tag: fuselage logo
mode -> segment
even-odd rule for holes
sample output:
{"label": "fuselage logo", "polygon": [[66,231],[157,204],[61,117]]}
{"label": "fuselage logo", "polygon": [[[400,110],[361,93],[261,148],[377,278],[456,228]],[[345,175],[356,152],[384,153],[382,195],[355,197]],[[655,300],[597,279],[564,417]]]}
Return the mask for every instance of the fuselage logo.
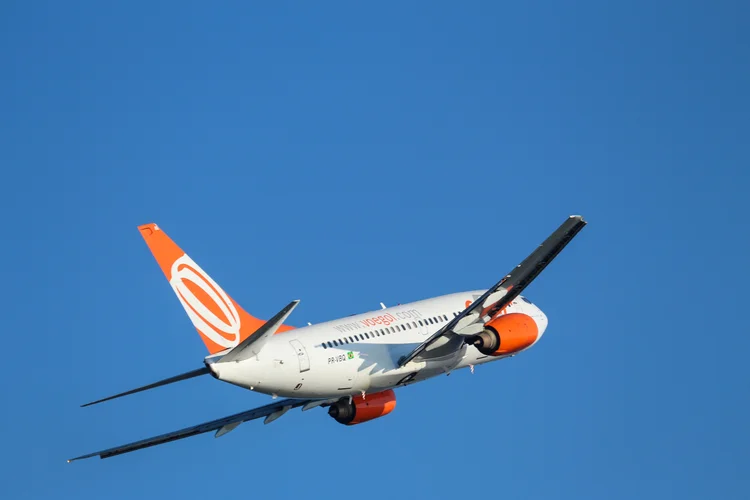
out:
{"label": "fuselage logo", "polygon": [[[206,337],[218,345],[228,349],[239,344],[241,323],[239,313],[233,302],[220,286],[209,277],[190,257],[185,254],[172,264],[171,271],[170,284],[195,327]],[[193,290],[200,291],[201,298],[197,297]]]}

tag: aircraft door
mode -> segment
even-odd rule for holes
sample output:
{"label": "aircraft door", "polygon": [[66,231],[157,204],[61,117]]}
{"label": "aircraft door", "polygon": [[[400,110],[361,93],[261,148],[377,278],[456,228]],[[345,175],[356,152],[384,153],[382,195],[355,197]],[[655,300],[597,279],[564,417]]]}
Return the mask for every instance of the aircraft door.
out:
{"label": "aircraft door", "polygon": [[291,340],[290,343],[294,349],[297,355],[299,366],[300,373],[310,370],[310,362],[306,351],[303,345],[297,340]]}

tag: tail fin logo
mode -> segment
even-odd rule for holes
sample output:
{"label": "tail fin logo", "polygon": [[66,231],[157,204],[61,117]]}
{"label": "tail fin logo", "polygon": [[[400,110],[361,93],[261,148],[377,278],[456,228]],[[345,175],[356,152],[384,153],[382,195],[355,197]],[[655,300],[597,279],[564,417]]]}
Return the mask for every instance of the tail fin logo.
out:
{"label": "tail fin logo", "polygon": [[240,315],[234,303],[219,285],[214,282],[188,255],[184,254],[172,263],[169,281],[182,305],[195,327],[206,337],[221,347],[228,348],[234,347],[239,344],[241,324]]}

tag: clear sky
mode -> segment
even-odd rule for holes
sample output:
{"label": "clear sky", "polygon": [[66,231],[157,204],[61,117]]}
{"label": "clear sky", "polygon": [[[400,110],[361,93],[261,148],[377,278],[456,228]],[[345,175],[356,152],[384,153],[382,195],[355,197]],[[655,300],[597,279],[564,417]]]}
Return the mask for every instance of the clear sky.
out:
{"label": "clear sky", "polygon": [[[747,2],[604,2],[219,2],[1,2],[0,11],[0,203],[3,225],[3,376],[0,380],[0,496],[4,498],[269,498],[273,497],[440,498],[748,498],[750,494],[748,327],[742,312],[748,301],[750,54]],[[509,271],[569,215],[583,214],[590,224],[526,292],[551,319],[543,341],[521,356],[399,390],[395,413],[353,429],[337,424],[321,410],[291,412],[271,425],[249,422],[221,440],[205,435],[110,459],[66,464],[64,459],[262,405],[270,399],[205,377],[91,408],[77,407],[86,401],[199,367],[206,351],[135,228],[156,221],[249,312],[266,319],[294,298],[302,300],[289,323],[303,325],[455,291],[488,287]]]}

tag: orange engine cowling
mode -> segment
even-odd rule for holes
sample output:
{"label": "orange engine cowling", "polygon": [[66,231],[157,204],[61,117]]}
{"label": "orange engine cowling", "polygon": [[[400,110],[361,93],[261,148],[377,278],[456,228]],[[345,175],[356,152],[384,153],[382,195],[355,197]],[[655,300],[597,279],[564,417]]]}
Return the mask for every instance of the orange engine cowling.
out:
{"label": "orange engine cowling", "polygon": [[393,390],[388,390],[382,392],[366,395],[366,397],[359,396],[353,397],[351,403],[348,398],[344,398],[331,405],[328,412],[337,422],[347,425],[354,425],[378,418],[388,414],[395,409],[396,403],[395,394]]}
{"label": "orange engine cowling", "polygon": [[480,352],[486,355],[499,356],[510,354],[521,350],[532,345],[538,338],[538,326],[533,318],[523,313],[509,313],[495,318],[486,324],[484,331],[469,340]]}

